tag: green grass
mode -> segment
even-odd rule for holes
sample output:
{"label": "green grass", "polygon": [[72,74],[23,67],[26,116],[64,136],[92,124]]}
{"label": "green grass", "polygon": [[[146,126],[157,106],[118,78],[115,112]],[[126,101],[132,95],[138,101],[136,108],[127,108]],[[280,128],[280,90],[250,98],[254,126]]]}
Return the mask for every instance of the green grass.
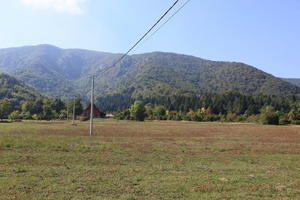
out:
{"label": "green grass", "polygon": [[[291,199],[300,199],[300,126],[277,127],[273,126],[263,126],[252,124],[232,124],[181,122],[132,122],[108,120],[96,121],[95,137],[86,136],[88,132],[88,124],[83,122],[74,127],[68,123],[27,122],[7,124],[0,124],[0,199],[7,200],[12,199],[31,200],[50,199],[54,200],[67,199],[102,199],[199,199],[203,200],[220,199],[264,199],[268,200]],[[286,186],[282,191],[275,188],[279,186]]]}

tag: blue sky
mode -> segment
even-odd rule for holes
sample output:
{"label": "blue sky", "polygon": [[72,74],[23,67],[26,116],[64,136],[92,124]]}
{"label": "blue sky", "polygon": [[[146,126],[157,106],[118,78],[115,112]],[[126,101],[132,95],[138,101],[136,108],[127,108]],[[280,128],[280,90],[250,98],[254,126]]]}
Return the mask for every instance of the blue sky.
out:
{"label": "blue sky", "polygon": [[[187,54],[212,60],[235,61],[247,63],[274,75],[282,77],[294,77],[300,78],[300,0],[192,0],[189,4],[165,26],[156,34],[136,49],[133,53],[139,53],[155,51],[163,51]],[[32,0],[0,0],[0,48],[41,44],[52,44],[64,48],[80,48],[119,53],[124,52],[140,38],[144,33],[163,13],[175,0]],[[178,7],[186,1],[180,0]]]}

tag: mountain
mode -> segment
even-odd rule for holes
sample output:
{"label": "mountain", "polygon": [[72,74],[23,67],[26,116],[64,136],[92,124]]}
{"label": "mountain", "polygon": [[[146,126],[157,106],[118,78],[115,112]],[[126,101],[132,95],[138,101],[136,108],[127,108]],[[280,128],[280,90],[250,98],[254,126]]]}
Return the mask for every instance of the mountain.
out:
{"label": "mountain", "polygon": [[120,63],[114,66],[112,65],[120,58],[121,54],[114,54],[87,50],[75,49],[63,49],[48,45],[40,45],[15,48],[0,49],[0,72],[4,72],[14,76],[31,86],[41,93],[47,94],[53,97],[62,97],[66,99],[72,96],[77,95],[88,97],[89,95],[91,75],[95,74],[95,87],[97,95],[102,95],[123,92],[125,91],[134,96],[145,96],[177,94],[184,93],[199,93],[204,91],[215,92],[221,92],[230,90],[237,91],[244,94],[277,94],[281,95],[292,94],[300,94],[300,88],[246,64],[234,62],[218,62],[185,55],[170,53],[157,52],[128,56]]}
{"label": "mountain", "polygon": [[300,87],[300,78],[288,78],[290,79],[286,78],[283,78],[284,81],[288,82],[297,86]]}
{"label": "mountain", "polygon": [[19,81],[17,79],[6,74],[0,73],[0,100],[3,99],[11,99],[9,100],[14,101],[18,104],[19,104],[23,101],[32,101],[42,97],[42,96],[33,89],[25,85]]}

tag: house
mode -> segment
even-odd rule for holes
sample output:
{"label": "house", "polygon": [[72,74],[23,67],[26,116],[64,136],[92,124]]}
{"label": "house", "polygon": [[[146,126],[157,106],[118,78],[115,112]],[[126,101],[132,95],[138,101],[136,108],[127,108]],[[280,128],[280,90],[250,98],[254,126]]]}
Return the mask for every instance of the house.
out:
{"label": "house", "polygon": [[[98,109],[94,103],[93,105],[93,109],[94,117],[97,118],[105,118],[106,116],[106,114]],[[83,112],[83,116],[88,117],[90,117],[91,109],[91,104],[89,104],[89,105]]]}

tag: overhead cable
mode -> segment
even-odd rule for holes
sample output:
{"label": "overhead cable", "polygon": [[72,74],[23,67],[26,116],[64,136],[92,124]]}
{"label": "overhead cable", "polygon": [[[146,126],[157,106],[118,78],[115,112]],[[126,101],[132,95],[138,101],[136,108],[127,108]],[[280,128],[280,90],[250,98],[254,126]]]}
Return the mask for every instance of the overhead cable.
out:
{"label": "overhead cable", "polygon": [[109,70],[108,69],[113,67],[123,60],[141,41],[158,25],[165,17],[176,5],[179,1],[180,0],[176,0],[173,4],[156,22],[140,39],[124,54],[112,65],[108,68],[105,70]]}

